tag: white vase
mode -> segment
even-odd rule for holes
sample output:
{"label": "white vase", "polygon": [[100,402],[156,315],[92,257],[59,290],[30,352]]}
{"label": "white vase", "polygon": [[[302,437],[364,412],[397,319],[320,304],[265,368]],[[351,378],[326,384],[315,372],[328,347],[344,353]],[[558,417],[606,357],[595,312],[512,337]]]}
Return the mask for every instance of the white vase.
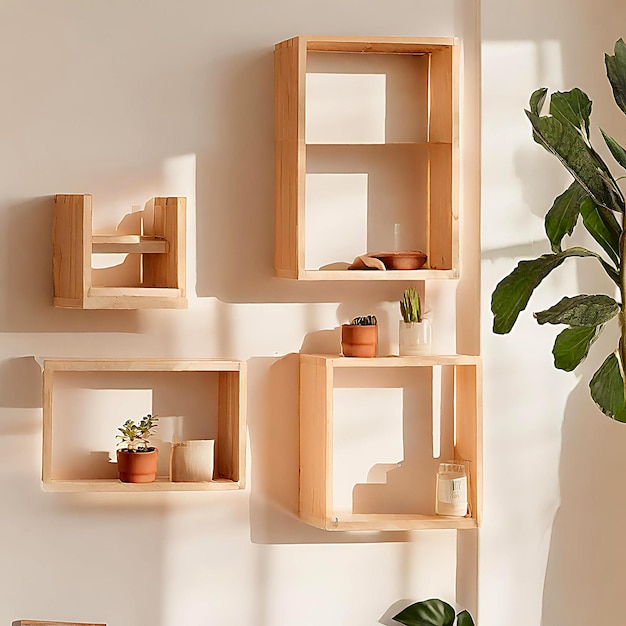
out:
{"label": "white vase", "polygon": [[214,440],[189,440],[191,441],[177,442],[172,444],[170,461],[170,480],[173,482],[208,482],[212,480],[214,467]]}
{"label": "white vase", "polygon": [[422,319],[421,322],[406,323],[401,319],[399,323],[399,352],[400,356],[415,356],[419,355],[430,354],[431,350],[431,327],[429,319]]}

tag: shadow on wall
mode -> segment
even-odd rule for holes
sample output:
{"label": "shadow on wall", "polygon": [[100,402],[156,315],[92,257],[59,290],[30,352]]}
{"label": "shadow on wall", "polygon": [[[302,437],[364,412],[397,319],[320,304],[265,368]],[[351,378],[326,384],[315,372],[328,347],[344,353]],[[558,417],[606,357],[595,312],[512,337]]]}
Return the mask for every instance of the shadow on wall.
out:
{"label": "shadow on wall", "polygon": [[[263,49],[228,59],[228,71],[220,84],[220,111],[228,111],[216,129],[214,154],[207,157],[199,156],[197,180],[197,296],[202,297],[215,296],[226,302],[338,302],[346,298],[346,283],[331,281],[316,282],[274,278],[274,136],[273,47]],[[365,281],[349,283],[351,301],[371,299],[372,287]],[[396,299],[398,285],[386,281],[377,283],[376,292],[380,300]]]}
{"label": "shadow on wall", "polygon": [[[567,400],[564,415],[559,475],[561,501],[553,523],[544,587],[542,625],[547,626],[585,623],[606,624],[623,622],[623,607],[615,600],[621,596],[626,572],[626,544],[624,540],[623,520],[626,515],[626,493],[623,488],[626,441],[626,426],[603,415],[590,398],[588,383],[606,357],[618,346],[618,325],[613,321],[591,349],[589,358],[575,371],[582,377]],[[576,264],[580,293],[612,293],[613,287],[602,271],[593,264],[583,262]],[[563,375],[555,369],[553,376]]]}
{"label": "shadow on wall", "polygon": [[34,357],[19,357],[3,360],[0,364],[0,407],[5,408],[42,408],[42,373],[41,368]]}
{"label": "shadow on wall", "polygon": [[61,309],[53,307],[52,249],[53,196],[43,196],[5,208],[2,214],[5,218],[4,229],[6,233],[6,262],[3,267],[6,297],[0,310],[0,330],[4,332],[60,332],[135,333],[140,331],[138,311],[120,311],[76,310]]}

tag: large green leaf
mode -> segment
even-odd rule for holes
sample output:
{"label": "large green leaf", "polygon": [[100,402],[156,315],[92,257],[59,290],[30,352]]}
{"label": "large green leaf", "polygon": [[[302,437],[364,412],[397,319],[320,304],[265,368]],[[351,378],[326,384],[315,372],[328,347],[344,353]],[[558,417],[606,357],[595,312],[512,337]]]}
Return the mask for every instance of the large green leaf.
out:
{"label": "large green leaf", "polygon": [[471,616],[468,611],[465,610],[458,614],[457,619],[457,626],[475,626],[474,622]]}
{"label": "large green leaf", "polygon": [[579,217],[581,203],[588,195],[576,180],[574,181],[567,190],[557,197],[545,218],[545,227],[546,233],[551,243],[552,251],[556,253],[561,252],[561,241],[565,235],[571,235]]}
{"label": "large green leaf", "polygon": [[621,37],[615,44],[613,56],[605,54],[605,63],[607,72],[607,76],[611,84],[615,100],[621,110],[626,114],[626,45]]}
{"label": "large green leaf", "polygon": [[547,254],[533,260],[521,261],[514,270],[497,285],[492,295],[491,304],[491,309],[494,315],[493,331],[498,334],[506,334],[511,330],[520,312],[524,310],[534,290],[548,274],[562,263],[566,258],[574,256],[600,258],[597,254],[580,247],[575,247],[556,254]]}
{"label": "large green leaf", "polygon": [[453,626],[455,615],[454,609],[448,604],[438,599],[431,599],[420,602],[414,603],[392,618],[406,626]]}
{"label": "large green leaf", "polygon": [[568,371],[572,371],[587,357],[590,347],[600,335],[603,329],[603,324],[595,327],[582,327],[568,328],[563,331],[557,336],[552,352],[554,359],[554,364],[557,369]]}
{"label": "large green leaf", "polygon": [[529,111],[525,111],[542,145],[558,158],[596,203],[609,209],[624,212],[624,200],[617,184],[608,170],[606,165],[595,152],[587,145],[582,137],[572,126],[563,124],[554,117],[548,116],[540,117]]}
{"label": "large green leaf", "polygon": [[614,139],[606,133],[601,129],[600,129],[603,137],[608,147],[616,161],[623,167],[626,168],[626,150]]}
{"label": "large green leaf", "polygon": [[540,115],[541,110],[545,101],[546,96],[548,91],[547,88],[540,88],[531,94],[529,105],[530,111],[536,115]]}
{"label": "large green leaf", "polygon": [[580,205],[580,212],[583,219],[583,224],[592,237],[596,240],[609,256],[617,268],[620,262],[619,257],[620,253],[619,244],[622,228],[612,212],[605,208],[597,205],[591,198],[587,197]]}
{"label": "large green leaf", "polygon": [[568,92],[556,92],[551,96],[550,109],[550,113],[563,124],[568,124],[585,135],[588,139],[589,135],[589,119],[592,107],[592,102],[584,92],[577,87]]}
{"label": "large green leaf", "polygon": [[626,405],[624,397],[624,383],[620,369],[617,355],[613,353],[607,357],[602,365],[594,375],[589,384],[591,396],[603,413],[616,420],[622,422],[626,422]]}
{"label": "large green leaf", "polygon": [[565,324],[576,327],[582,326],[587,327],[596,326],[607,322],[618,314],[620,307],[614,299],[606,295],[600,294],[598,295],[580,295],[573,297],[564,297],[555,305],[546,310],[536,313],[535,316],[539,324]]}

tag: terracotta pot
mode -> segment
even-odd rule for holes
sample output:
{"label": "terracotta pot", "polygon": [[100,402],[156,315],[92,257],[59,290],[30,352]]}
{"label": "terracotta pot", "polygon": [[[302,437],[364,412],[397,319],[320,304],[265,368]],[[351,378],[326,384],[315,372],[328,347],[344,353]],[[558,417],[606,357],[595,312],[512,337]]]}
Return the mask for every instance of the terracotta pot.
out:
{"label": "terracotta pot", "polygon": [[378,325],[365,326],[344,324],[341,328],[341,345],[343,355],[347,357],[361,357],[372,358],[377,356],[378,340]]}
{"label": "terracotta pot", "polygon": [[117,450],[118,475],[121,482],[130,483],[148,483],[156,481],[157,467],[158,449],[154,448],[146,452],[131,452],[124,450]]}
{"label": "terracotta pot", "polygon": [[425,263],[427,259],[427,255],[421,251],[413,250],[405,250],[403,251],[368,253],[368,256],[378,259],[383,262],[387,270],[413,270],[421,268]]}

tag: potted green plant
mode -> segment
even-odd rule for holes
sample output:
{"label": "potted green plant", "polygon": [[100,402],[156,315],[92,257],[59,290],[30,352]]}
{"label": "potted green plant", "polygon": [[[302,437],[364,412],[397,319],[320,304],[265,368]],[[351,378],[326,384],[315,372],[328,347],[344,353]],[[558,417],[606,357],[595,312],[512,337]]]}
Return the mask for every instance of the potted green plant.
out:
{"label": "potted green plant", "polygon": [[377,356],[378,342],[378,331],[377,320],[374,315],[355,317],[350,324],[343,324],[341,328],[341,346],[343,355],[347,357],[363,357],[372,358]]}
{"label": "potted green plant", "polygon": [[457,614],[451,605],[439,599],[430,599],[412,604],[393,617],[394,620],[408,626],[452,626],[456,623],[457,626],[474,626],[474,620],[466,609]]}
{"label": "potted green plant", "polygon": [[155,481],[157,472],[158,449],[149,445],[149,438],[154,435],[154,430],[158,421],[157,417],[147,413],[138,423],[129,419],[118,429],[120,433],[115,437],[119,440],[117,454],[118,474],[121,482],[132,483],[149,483]]}
{"label": "potted green plant", "polygon": [[413,356],[427,354],[431,353],[431,328],[430,321],[423,316],[419,293],[415,287],[410,287],[404,290],[402,299],[400,301],[400,310],[403,318],[399,323],[399,352],[400,356]]}
{"label": "potted green plant", "polygon": [[[574,179],[569,187],[555,199],[545,218],[545,229],[553,251],[531,260],[521,261],[513,271],[498,284],[492,295],[493,329],[496,334],[510,333],[519,315],[526,307],[532,293],[545,277],[569,258],[586,257],[598,262],[614,285],[609,294],[583,294],[563,298],[553,306],[534,315],[540,325],[546,323],[567,326],[555,339],[553,351],[555,367],[570,372],[583,361],[607,323],[615,317],[619,320],[621,335],[618,346],[606,358],[589,382],[591,397],[603,413],[616,420],[626,422],[625,376],[626,358],[626,238],[624,234],[625,199],[615,177],[591,143],[589,129],[592,101],[579,89],[553,93],[549,100],[549,115],[541,115],[548,89],[542,88],[532,93],[526,114],[532,126],[533,139],[561,162]],[[606,71],[617,106],[626,114],[626,45],[621,38],[615,45],[614,55],[605,54]],[[566,235],[571,235],[579,220],[600,248],[596,251],[578,246],[562,249],[562,243]],[[620,168],[626,168],[626,149],[602,130],[604,141]],[[620,296],[618,301],[613,296],[618,288]]]}

